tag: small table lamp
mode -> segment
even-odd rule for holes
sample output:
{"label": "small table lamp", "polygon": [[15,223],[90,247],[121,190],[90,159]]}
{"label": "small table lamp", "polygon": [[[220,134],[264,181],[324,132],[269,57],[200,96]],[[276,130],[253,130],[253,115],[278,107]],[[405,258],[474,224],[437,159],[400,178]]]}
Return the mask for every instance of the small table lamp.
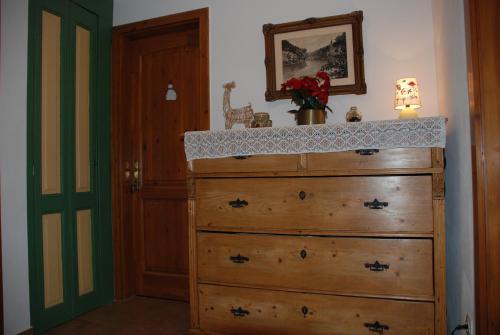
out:
{"label": "small table lamp", "polygon": [[405,119],[418,118],[418,113],[414,110],[421,107],[418,85],[416,79],[417,78],[403,78],[396,81],[396,91],[394,104],[394,108],[400,111],[399,119]]}

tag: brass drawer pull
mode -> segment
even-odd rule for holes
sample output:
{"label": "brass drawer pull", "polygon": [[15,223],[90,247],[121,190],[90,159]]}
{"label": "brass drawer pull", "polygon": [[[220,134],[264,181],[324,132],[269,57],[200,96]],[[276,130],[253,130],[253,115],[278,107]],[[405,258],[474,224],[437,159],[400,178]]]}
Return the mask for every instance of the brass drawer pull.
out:
{"label": "brass drawer pull", "polygon": [[309,311],[307,306],[303,306],[301,309],[302,313],[304,318],[306,318],[307,315]]}
{"label": "brass drawer pull", "polygon": [[234,308],[230,310],[232,314],[236,317],[243,317],[249,315],[250,313],[249,311],[245,310],[240,307],[236,308],[238,309],[234,309]]}
{"label": "brass drawer pull", "polygon": [[304,191],[300,191],[299,193],[299,197],[302,201],[303,200],[306,198],[306,192]]}
{"label": "brass drawer pull", "polygon": [[237,200],[229,201],[229,205],[234,208],[241,208],[247,206],[248,206],[248,202],[245,200],[240,200],[239,198],[235,199]]}
{"label": "brass drawer pull", "polygon": [[240,160],[244,160],[253,156],[249,155],[247,156],[233,156],[234,159]]}
{"label": "brass drawer pull", "polygon": [[239,254],[236,256],[230,256],[229,259],[233,262],[239,264],[241,264],[249,261],[249,258]]}
{"label": "brass drawer pull", "polygon": [[356,150],[355,152],[360,155],[365,156],[369,155],[369,156],[373,155],[377,153],[379,153],[379,149],[358,149],[360,150]]}
{"label": "brass drawer pull", "polygon": [[371,209],[383,209],[383,208],[388,206],[390,204],[387,202],[381,202],[377,199],[376,198],[371,202],[364,202],[364,207],[368,207]]}
{"label": "brass drawer pull", "polygon": [[370,332],[374,332],[379,334],[382,335],[384,332],[384,330],[389,330],[389,326],[382,324],[377,321],[374,323],[365,323],[364,326],[369,329]]}
{"label": "brass drawer pull", "polygon": [[389,264],[382,264],[377,261],[374,263],[365,263],[365,268],[369,268],[371,270],[369,271],[377,272],[381,272],[389,269]]}
{"label": "brass drawer pull", "polygon": [[301,250],[300,255],[302,259],[305,259],[307,256],[307,251],[305,250]]}

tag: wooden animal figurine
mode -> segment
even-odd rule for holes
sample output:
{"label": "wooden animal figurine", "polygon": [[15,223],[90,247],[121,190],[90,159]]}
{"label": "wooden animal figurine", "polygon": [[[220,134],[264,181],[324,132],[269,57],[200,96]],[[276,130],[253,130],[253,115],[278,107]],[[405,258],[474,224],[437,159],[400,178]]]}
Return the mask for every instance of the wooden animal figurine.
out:
{"label": "wooden animal figurine", "polygon": [[244,124],[246,128],[251,127],[251,123],[253,119],[254,115],[253,110],[250,103],[246,106],[238,108],[232,108],[230,102],[230,94],[232,89],[236,87],[236,85],[234,81],[222,85],[224,89],[223,104],[223,111],[225,119],[225,129],[231,129],[235,123],[240,123]]}

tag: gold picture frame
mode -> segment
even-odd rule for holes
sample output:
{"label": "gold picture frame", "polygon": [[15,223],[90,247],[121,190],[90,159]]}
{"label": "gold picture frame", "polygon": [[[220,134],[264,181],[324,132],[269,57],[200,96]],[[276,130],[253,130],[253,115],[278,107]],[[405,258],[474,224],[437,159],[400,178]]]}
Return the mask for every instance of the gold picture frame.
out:
{"label": "gold picture frame", "polygon": [[330,95],[355,94],[365,94],[367,89],[364,74],[364,54],[362,36],[363,11],[356,11],[348,14],[319,18],[310,18],[305,20],[279,24],[264,24],[263,29],[265,40],[265,57],[267,89],[265,95],[266,101],[271,101],[290,98],[290,93],[281,91],[281,84],[291,77],[314,76],[319,69],[328,72],[331,78]]}

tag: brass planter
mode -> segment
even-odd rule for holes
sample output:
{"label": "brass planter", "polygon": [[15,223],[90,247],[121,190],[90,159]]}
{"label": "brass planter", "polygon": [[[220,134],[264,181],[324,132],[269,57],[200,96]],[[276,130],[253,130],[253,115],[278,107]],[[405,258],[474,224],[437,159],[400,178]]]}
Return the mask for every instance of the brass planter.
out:
{"label": "brass planter", "polygon": [[324,124],[326,120],[326,111],[323,109],[301,109],[299,110],[290,111],[290,112],[295,114],[295,118],[297,122],[297,125],[307,125],[320,124]]}

